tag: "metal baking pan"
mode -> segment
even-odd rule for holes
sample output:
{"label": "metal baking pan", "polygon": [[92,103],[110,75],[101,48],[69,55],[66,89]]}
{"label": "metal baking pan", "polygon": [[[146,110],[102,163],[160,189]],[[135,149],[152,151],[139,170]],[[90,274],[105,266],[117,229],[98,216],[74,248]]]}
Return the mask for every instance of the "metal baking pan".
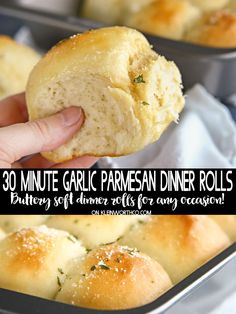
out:
{"label": "metal baking pan", "polygon": [[181,282],[168,291],[166,293],[150,304],[141,307],[128,310],[116,311],[100,311],[81,308],[39,298],[23,294],[2,289],[0,289],[0,314],[50,314],[54,313],[61,314],[100,314],[104,313],[111,314],[142,314],[146,313],[153,314],[159,314],[164,313],[179,301],[185,298],[208,280],[226,265],[236,257],[236,243],[235,243],[205,264]]}
{"label": "metal baking pan", "polygon": [[[185,89],[191,88],[194,84],[199,83],[205,86],[210,93],[215,96],[226,102],[231,95],[236,93],[236,49],[221,49],[209,48],[182,42],[167,39],[155,36],[146,35],[156,51],[164,55],[169,59],[175,61],[179,67],[182,74]],[[104,24],[80,18],[60,16],[28,9],[14,5],[9,1],[1,1],[0,6],[0,23],[5,18],[4,24],[7,23],[9,28],[13,28],[12,23],[15,25],[21,23],[30,27],[33,34],[34,39],[41,49],[47,50],[53,45],[60,40],[75,33],[82,32],[91,28],[103,26]],[[0,25],[0,30],[6,29],[5,25]]]}
{"label": "metal baking pan", "polygon": [[[236,94],[236,49],[227,49],[207,47],[202,46],[181,41],[172,40],[162,37],[145,34],[146,36],[152,44],[155,50],[169,59],[174,61],[180,69],[183,79],[184,86],[187,90],[197,83],[202,84],[213,95],[226,102],[228,98],[233,94]],[[85,0],[81,0],[80,7],[81,11]]]}

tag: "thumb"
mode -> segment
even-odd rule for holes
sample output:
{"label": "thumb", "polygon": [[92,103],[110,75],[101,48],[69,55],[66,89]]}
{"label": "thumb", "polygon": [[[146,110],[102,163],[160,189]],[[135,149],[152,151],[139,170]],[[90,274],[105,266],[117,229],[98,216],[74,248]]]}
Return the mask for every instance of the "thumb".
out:
{"label": "thumb", "polygon": [[84,116],[81,108],[75,107],[70,107],[50,117],[25,123],[12,125],[12,126],[5,127],[0,129],[0,160],[6,163],[12,164],[14,162],[25,156],[44,151],[49,151],[58,147],[70,139],[73,135],[83,124]]}

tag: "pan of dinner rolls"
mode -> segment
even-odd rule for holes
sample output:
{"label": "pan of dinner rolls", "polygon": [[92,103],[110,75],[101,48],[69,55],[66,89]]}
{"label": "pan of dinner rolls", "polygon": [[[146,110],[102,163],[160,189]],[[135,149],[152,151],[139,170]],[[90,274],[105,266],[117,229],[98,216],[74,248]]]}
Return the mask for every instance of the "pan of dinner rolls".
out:
{"label": "pan of dinner rolls", "polygon": [[[127,26],[145,33],[154,50],[160,55],[165,56],[167,60],[173,60],[182,74],[183,85],[186,90],[198,83],[202,84],[210,93],[223,101],[227,102],[236,91],[236,60],[235,25],[236,7],[235,0],[130,0],[85,0],[80,3],[79,17],[63,17],[35,11],[23,9],[19,7],[10,6],[5,2],[0,4],[0,16],[12,23],[16,20],[21,22],[29,28],[36,44],[41,51],[47,51],[59,41],[77,33],[81,33],[87,30],[109,26]],[[115,36],[118,43],[120,37]],[[119,155],[117,151],[114,155]]]}
{"label": "pan of dinner rolls", "polygon": [[[162,54],[169,58],[173,59],[180,68],[183,78],[185,88],[191,88],[194,84],[199,83],[206,87],[209,92],[217,97],[227,101],[228,97],[235,93],[236,87],[236,80],[235,76],[236,70],[236,0],[162,0],[134,1],[118,0],[114,1],[106,0],[99,0],[95,1],[85,0],[83,3],[83,8],[81,12],[82,17],[112,25],[125,25],[139,30],[147,34],[151,34],[150,39],[155,48]],[[108,2],[112,7],[108,7]]]}
{"label": "pan of dinner rolls", "polygon": [[162,298],[165,299],[167,293],[173,294],[172,290],[179,286],[188,287],[191,276],[198,279],[197,274],[204,274],[204,265],[208,265],[209,270],[214,271],[208,263],[216,258],[218,264],[236,253],[235,247],[236,233],[236,216],[165,215],[143,216],[124,216],[48,215],[6,215],[0,217],[0,288],[73,306],[74,308],[105,311],[127,311],[131,309],[145,307]]}

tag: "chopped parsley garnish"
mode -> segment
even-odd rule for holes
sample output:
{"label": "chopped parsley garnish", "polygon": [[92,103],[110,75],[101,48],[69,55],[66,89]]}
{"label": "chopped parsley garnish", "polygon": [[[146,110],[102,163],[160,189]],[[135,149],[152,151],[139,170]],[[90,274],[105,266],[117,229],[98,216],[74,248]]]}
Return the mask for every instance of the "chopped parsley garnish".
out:
{"label": "chopped parsley garnish", "polygon": [[138,77],[134,78],[133,82],[136,84],[145,83],[146,83],[146,82],[143,77],[143,74],[139,75]]}
{"label": "chopped parsley garnish", "polygon": [[140,252],[136,249],[127,249],[128,254],[132,256],[136,253]]}
{"label": "chopped parsley garnish", "polygon": [[58,272],[63,275],[64,275],[64,273],[62,269],[60,268],[58,268]]}
{"label": "chopped parsley garnish", "polygon": [[68,240],[74,243],[76,243],[76,239],[77,240],[75,236],[73,236],[69,235],[67,238]]}
{"label": "chopped parsley garnish", "polygon": [[121,261],[121,257],[117,257],[116,260],[117,263],[120,263]]}
{"label": "chopped parsley garnish", "polygon": [[86,248],[86,252],[88,253],[93,250],[89,248]]}
{"label": "chopped parsley garnish", "polygon": [[60,288],[62,286],[59,276],[57,276],[57,283]]}
{"label": "chopped parsley garnish", "polygon": [[150,106],[150,104],[145,101],[144,102],[143,100],[142,105],[146,106]]}
{"label": "chopped parsley garnish", "polygon": [[96,270],[96,266],[94,264],[90,269],[91,271],[95,271]]}

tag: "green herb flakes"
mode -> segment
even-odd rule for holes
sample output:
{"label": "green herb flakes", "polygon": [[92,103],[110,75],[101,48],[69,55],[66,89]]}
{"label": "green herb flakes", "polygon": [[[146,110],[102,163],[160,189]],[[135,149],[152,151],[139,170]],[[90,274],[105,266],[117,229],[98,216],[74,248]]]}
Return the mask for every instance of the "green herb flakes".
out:
{"label": "green herb flakes", "polygon": [[133,83],[138,84],[142,83],[146,83],[146,82],[143,77],[143,74],[139,75],[138,77],[134,78]]}
{"label": "green herb flakes", "polygon": [[60,288],[62,286],[61,281],[58,275],[57,278],[57,283]]}
{"label": "green herb flakes", "polygon": [[67,238],[68,240],[74,243],[76,243],[76,242],[77,238],[76,240],[75,236],[73,236],[69,235]]}
{"label": "green herb flakes", "polygon": [[64,273],[62,269],[60,268],[58,268],[58,272],[63,275],[64,275]]}

